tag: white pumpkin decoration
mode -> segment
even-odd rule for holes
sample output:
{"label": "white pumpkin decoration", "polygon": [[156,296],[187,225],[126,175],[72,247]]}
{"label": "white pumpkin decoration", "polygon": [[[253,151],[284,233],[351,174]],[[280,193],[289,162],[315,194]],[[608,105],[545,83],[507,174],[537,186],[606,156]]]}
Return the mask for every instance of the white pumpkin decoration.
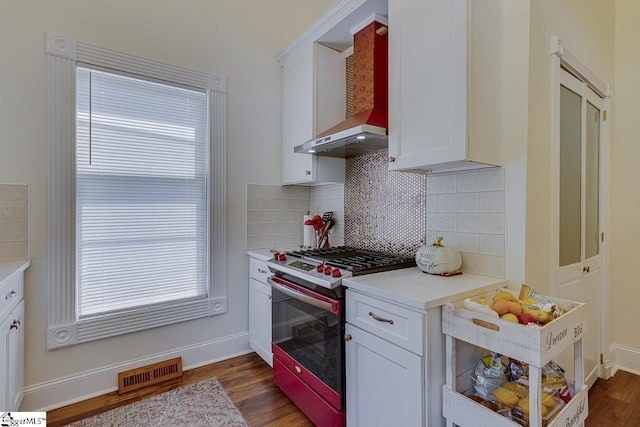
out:
{"label": "white pumpkin decoration", "polygon": [[415,258],[418,267],[424,272],[432,274],[443,274],[457,272],[461,266],[462,260],[460,253],[454,248],[445,247],[442,243],[443,237],[438,237],[432,245],[423,245],[417,250]]}

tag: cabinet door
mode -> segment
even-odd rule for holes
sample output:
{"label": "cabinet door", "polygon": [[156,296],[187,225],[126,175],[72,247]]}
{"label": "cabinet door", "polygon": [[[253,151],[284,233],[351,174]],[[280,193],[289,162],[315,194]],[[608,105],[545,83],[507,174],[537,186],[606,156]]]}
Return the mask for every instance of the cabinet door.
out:
{"label": "cabinet door", "polygon": [[390,83],[389,98],[389,155],[396,159],[390,163],[390,169],[408,169],[466,159],[466,106],[467,60],[466,29],[467,21],[466,0],[389,0],[389,79]]}
{"label": "cabinet door", "polygon": [[352,325],[346,324],[346,334],[352,338],[346,343],[346,350],[347,424],[354,426],[423,426],[423,385],[422,358],[412,353],[364,331]]}
{"label": "cabinet door", "polygon": [[307,45],[302,46],[282,65],[282,131],[283,135],[282,178],[283,184],[300,183],[308,182],[313,180],[312,171],[312,164],[313,156],[306,154],[294,154],[294,147],[314,137],[314,64],[313,43]]}
{"label": "cabinet door", "polygon": [[0,341],[0,403],[4,411],[14,411],[18,410],[22,400],[23,394],[24,364],[24,302],[21,302],[0,325],[1,334]]}
{"label": "cabinet door", "polygon": [[271,288],[268,284],[262,283],[254,279],[250,279],[249,288],[249,336],[251,348],[272,367],[272,355],[271,346],[272,330],[271,326],[272,322],[271,311]]}
{"label": "cabinet door", "polygon": [[345,62],[340,53],[317,43],[311,43],[300,46],[282,66],[282,130],[283,134],[282,177],[283,184],[309,184],[339,182],[344,182],[344,159],[313,156],[309,154],[294,153],[294,147],[307,141],[345,118]]}

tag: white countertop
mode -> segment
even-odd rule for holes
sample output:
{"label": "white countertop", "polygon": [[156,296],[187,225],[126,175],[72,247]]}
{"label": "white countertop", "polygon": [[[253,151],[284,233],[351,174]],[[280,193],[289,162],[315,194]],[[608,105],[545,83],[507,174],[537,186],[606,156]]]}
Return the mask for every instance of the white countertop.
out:
{"label": "white countertop", "polygon": [[273,258],[273,252],[269,249],[249,249],[251,250],[246,250],[246,253],[249,257],[263,261],[266,261],[272,258]]}
{"label": "white countertop", "polygon": [[507,282],[503,279],[465,273],[449,277],[435,276],[423,272],[417,267],[409,268],[348,278],[343,280],[343,285],[352,290],[378,297],[390,302],[395,302],[411,307],[424,310],[441,306],[448,303],[507,286]]}
{"label": "white countertop", "polygon": [[8,261],[0,261],[0,285],[1,287],[4,281],[15,273],[23,271],[27,269],[30,265],[30,260],[26,260]]}

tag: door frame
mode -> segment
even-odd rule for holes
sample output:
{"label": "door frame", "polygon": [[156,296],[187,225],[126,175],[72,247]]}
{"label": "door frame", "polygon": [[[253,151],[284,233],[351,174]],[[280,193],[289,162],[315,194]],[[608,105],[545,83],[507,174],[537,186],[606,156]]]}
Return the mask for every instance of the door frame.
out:
{"label": "door frame", "polygon": [[[551,294],[558,290],[557,263],[559,255],[559,247],[557,239],[559,232],[559,172],[560,150],[560,127],[559,118],[560,92],[559,88],[562,81],[562,67],[583,82],[594,92],[602,98],[603,110],[610,113],[612,92],[611,85],[602,81],[585,65],[568,50],[557,36],[552,36],[550,54],[551,58],[550,113],[551,117],[550,136],[551,145],[550,154],[550,171],[549,192],[550,201],[549,254],[550,271],[549,279]],[[611,376],[612,366],[610,347],[610,309],[609,305],[610,297],[609,275],[610,257],[609,245],[610,233],[609,219],[610,215],[610,143],[611,121],[610,116],[600,120],[600,164],[599,168],[600,230],[605,236],[600,245],[600,261],[601,301],[600,323],[602,326],[600,340],[601,366],[600,376],[606,379]]]}

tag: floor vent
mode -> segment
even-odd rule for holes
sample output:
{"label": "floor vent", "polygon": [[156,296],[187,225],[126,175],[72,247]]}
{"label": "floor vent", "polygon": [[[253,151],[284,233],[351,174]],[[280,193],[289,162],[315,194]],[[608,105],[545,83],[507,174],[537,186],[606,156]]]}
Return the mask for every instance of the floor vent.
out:
{"label": "floor vent", "polygon": [[152,385],[167,380],[183,376],[182,367],[182,362],[181,357],[176,358],[156,363],[126,371],[118,373],[118,393],[120,394]]}

